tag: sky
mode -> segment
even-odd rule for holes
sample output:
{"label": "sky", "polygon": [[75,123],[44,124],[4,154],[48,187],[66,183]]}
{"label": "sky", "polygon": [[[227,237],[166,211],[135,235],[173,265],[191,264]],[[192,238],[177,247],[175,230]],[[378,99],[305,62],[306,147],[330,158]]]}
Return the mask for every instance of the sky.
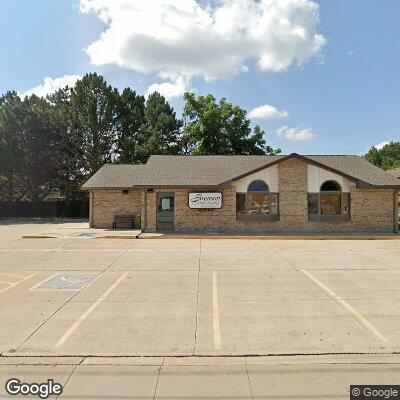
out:
{"label": "sky", "polygon": [[372,146],[400,139],[400,25],[398,21],[400,2],[395,0],[227,0],[25,0],[2,1],[0,17],[0,94],[13,89],[22,95],[33,93],[43,96],[67,84],[71,85],[85,73],[98,71],[111,84],[121,89],[128,87],[145,96],[155,90],[165,95],[180,116],[183,104],[182,96],[185,91],[193,91],[199,95],[211,93],[218,99],[223,97],[247,110],[253,125],[258,124],[265,130],[267,143],[282,150],[283,155],[295,152],[305,154],[363,154]]}

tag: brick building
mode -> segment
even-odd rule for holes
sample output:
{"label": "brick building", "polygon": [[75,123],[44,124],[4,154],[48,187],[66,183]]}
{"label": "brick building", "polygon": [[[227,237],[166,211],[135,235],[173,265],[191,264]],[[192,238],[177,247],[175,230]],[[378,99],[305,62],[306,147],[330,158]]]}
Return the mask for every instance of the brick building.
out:
{"label": "brick building", "polygon": [[90,226],[96,228],[111,228],[116,214],[133,214],[140,217],[141,227],[144,231],[218,232],[397,232],[397,202],[400,185],[398,179],[357,156],[327,155],[302,156],[294,153],[286,156],[152,156],[145,165],[105,165],[81,187],[90,192]]}

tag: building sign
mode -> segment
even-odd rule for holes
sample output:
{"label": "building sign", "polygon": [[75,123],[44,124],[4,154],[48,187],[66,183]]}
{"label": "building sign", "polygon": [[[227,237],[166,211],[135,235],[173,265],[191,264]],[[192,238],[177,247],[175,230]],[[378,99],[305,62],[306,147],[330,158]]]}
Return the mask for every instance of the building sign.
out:
{"label": "building sign", "polygon": [[222,207],[222,193],[189,193],[189,208],[194,209],[218,209]]}

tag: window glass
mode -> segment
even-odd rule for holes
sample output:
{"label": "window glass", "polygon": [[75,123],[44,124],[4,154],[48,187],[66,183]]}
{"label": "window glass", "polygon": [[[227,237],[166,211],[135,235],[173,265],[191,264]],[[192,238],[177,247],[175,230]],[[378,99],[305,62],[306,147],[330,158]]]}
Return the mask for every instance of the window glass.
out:
{"label": "window glass", "polygon": [[269,189],[268,185],[263,181],[261,180],[256,180],[254,181],[249,184],[248,189],[249,192],[253,191],[262,192],[267,192]]}
{"label": "window glass", "polygon": [[172,196],[160,196],[158,200],[158,203],[157,208],[159,212],[173,212],[174,210],[174,197]]}
{"label": "window glass", "polygon": [[321,214],[329,215],[336,214],[341,214],[341,194],[321,194]]}
{"label": "window glass", "polygon": [[269,195],[264,193],[256,194],[249,193],[247,196],[248,202],[247,200],[248,213],[251,214],[270,214]]}
{"label": "window glass", "polygon": [[339,184],[335,181],[334,181],[330,180],[332,181],[327,181],[322,184],[320,190],[323,191],[341,191],[341,188]]}
{"label": "window glass", "polygon": [[318,202],[319,200],[318,193],[309,193],[308,196],[308,214],[318,214]]}
{"label": "window glass", "polygon": [[271,214],[277,214],[279,213],[278,202],[278,195],[276,194],[271,194],[270,197],[270,203],[271,211],[270,209]]}
{"label": "window glass", "polygon": [[343,202],[342,206],[343,210],[343,214],[349,214],[350,212],[350,193],[344,193],[343,196]]}
{"label": "window glass", "polygon": [[246,212],[246,194],[244,193],[237,193],[236,196],[236,210],[237,214],[245,214]]}

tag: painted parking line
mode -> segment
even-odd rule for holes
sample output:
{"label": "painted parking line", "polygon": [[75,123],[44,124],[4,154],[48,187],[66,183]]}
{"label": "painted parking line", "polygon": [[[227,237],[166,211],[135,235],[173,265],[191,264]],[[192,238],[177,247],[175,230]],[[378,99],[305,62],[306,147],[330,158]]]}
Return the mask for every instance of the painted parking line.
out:
{"label": "painted parking line", "polygon": [[394,272],[395,272],[400,274],[400,270],[396,269],[395,269],[391,271]]}
{"label": "painted parking line", "polygon": [[221,348],[220,323],[219,318],[218,291],[218,283],[217,279],[218,279],[216,271],[212,271],[212,288],[213,310],[213,321],[214,343],[214,347],[216,350],[220,350]]}
{"label": "painted parking line", "polygon": [[35,285],[28,290],[31,291],[35,290],[41,285],[45,283],[60,273],[58,272],[56,273],[55,273],[46,278]]}
{"label": "painted parking line", "polygon": [[334,300],[343,308],[357,320],[360,324],[374,336],[382,342],[388,346],[389,342],[377,328],[361,314],[348,303],[333,291],[307,271],[305,269],[300,271],[311,281],[322,290],[331,298]]}
{"label": "painted parking line", "polygon": [[11,277],[22,278],[20,279],[25,278],[26,278],[26,277],[22,275],[13,274],[6,272],[8,273],[2,272],[0,274],[3,275],[9,276]]}
{"label": "painted parking line", "polygon": [[74,323],[67,331],[59,340],[56,344],[55,349],[61,347],[83,322],[108,296],[119,284],[126,276],[130,272],[127,271],[119,277],[107,290],[104,294],[97,299]]}
{"label": "painted parking line", "polygon": [[25,281],[29,279],[38,274],[38,272],[35,272],[31,274],[25,277],[24,277],[18,281],[13,283],[11,283],[6,287],[2,289],[0,289],[0,294],[1,294],[7,291]]}

